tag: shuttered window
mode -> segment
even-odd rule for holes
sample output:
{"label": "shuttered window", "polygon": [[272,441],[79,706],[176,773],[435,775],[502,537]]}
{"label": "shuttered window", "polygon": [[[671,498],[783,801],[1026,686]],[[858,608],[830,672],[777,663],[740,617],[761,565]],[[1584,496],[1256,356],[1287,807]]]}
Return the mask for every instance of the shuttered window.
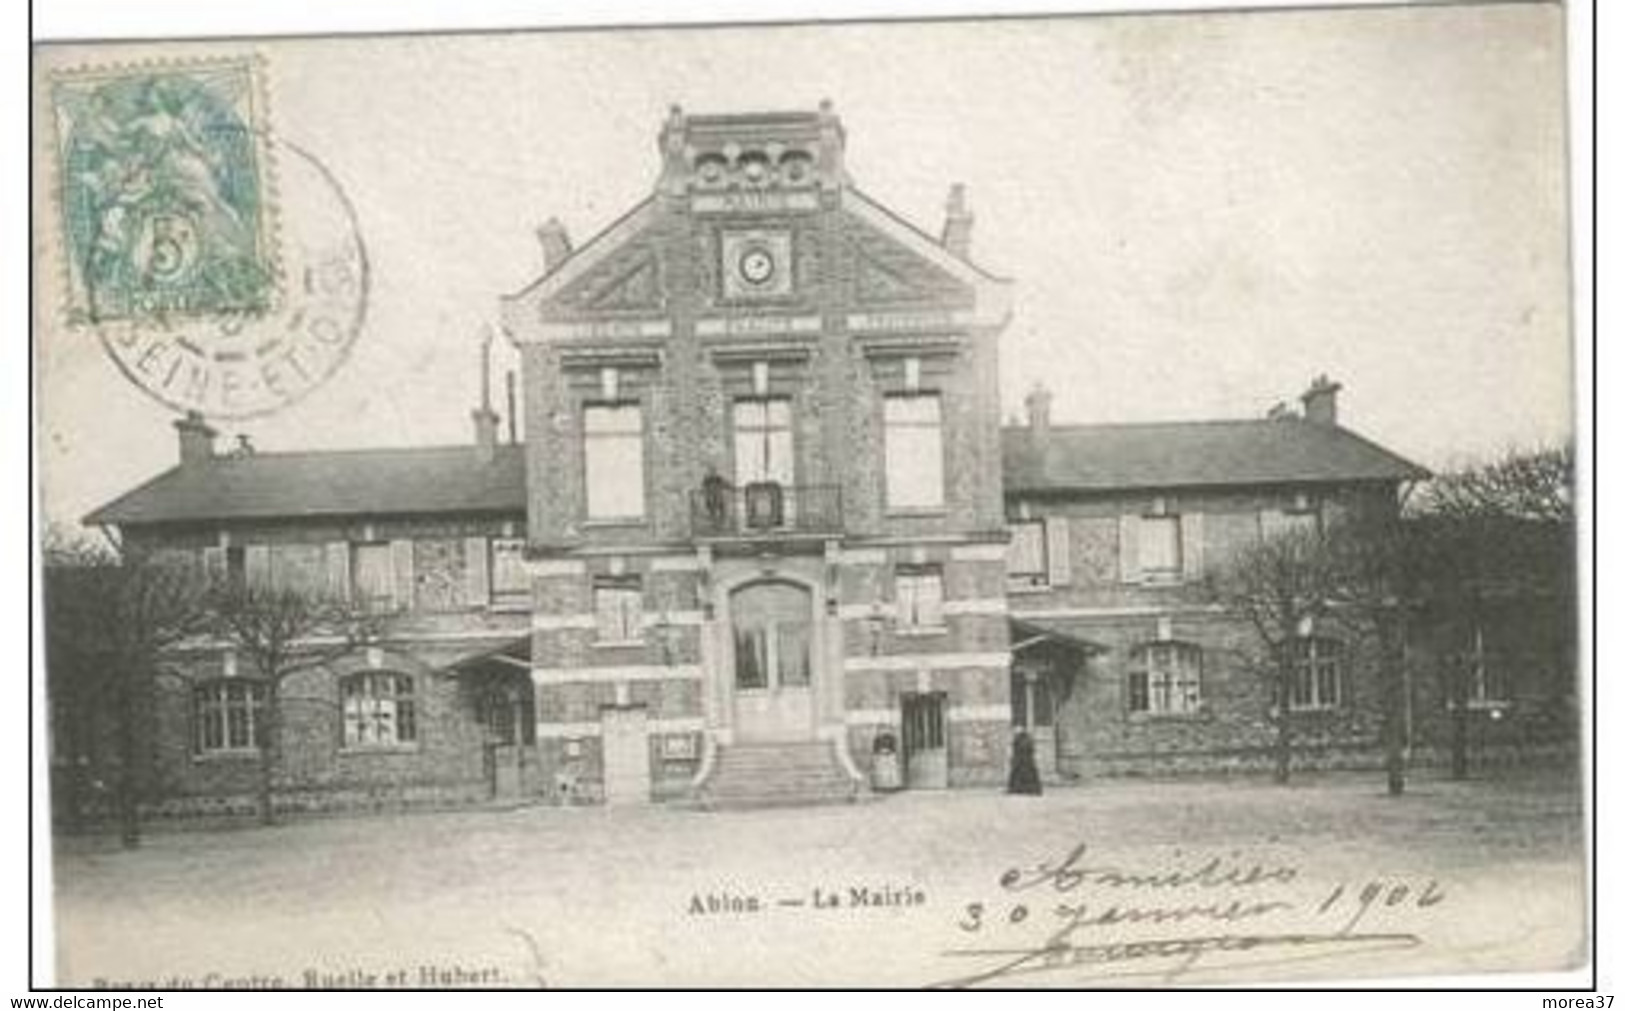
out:
{"label": "shuttered window", "polygon": [[1044,521],[1040,520],[1021,520],[1011,523],[1011,544],[1009,553],[1008,572],[1010,581],[1017,586],[1042,586],[1048,583],[1048,565],[1046,555],[1047,540]]}
{"label": "shuttered window", "polygon": [[1149,581],[1167,582],[1180,579],[1183,572],[1179,518],[1175,516],[1141,516],[1139,524],[1139,564],[1142,577]]}
{"label": "shuttered window", "polygon": [[386,612],[394,608],[394,584],[391,545],[385,541],[352,544],[352,566],[351,583],[353,590],[353,602],[359,609],[374,613]]}
{"label": "shuttered window", "polygon": [[529,579],[524,563],[524,540],[520,538],[500,538],[491,540],[491,591],[497,598],[526,598],[530,591]]}

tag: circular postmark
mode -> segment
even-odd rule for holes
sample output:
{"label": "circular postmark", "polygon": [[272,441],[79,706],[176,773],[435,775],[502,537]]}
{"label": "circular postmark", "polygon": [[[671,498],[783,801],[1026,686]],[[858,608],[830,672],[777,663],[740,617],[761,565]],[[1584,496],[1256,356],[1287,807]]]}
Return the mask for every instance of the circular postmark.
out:
{"label": "circular postmark", "polygon": [[[226,299],[205,307],[193,305],[182,311],[159,298],[144,304],[137,299],[121,318],[89,320],[108,354],[133,384],[166,406],[215,418],[240,419],[264,415],[294,403],[330,378],[344,363],[365,322],[370,270],[355,210],[334,174],[312,153],[285,139],[263,138],[279,172],[277,269],[282,285],[258,302]],[[213,269],[204,228],[185,205],[180,213],[147,213],[131,232],[127,267],[140,273],[147,291],[182,286],[199,273]]]}

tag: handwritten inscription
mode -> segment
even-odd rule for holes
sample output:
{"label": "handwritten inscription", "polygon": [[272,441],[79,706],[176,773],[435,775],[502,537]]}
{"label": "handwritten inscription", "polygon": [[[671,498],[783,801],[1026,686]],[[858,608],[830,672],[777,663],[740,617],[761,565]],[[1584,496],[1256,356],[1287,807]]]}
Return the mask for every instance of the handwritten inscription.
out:
{"label": "handwritten inscription", "polygon": [[965,903],[954,922],[956,932],[982,943],[943,951],[944,958],[972,961],[976,970],[938,982],[937,987],[964,988],[1022,976],[1070,971],[1114,976],[1155,974],[1170,982],[1199,967],[1216,971],[1281,960],[1300,961],[1364,952],[1417,947],[1423,943],[1414,919],[1447,899],[1444,887],[1434,880],[1417,882],[1375,876],[1362,880],[1314,884],[1296,864],[1231,850],[1221,853],[1187,854],[1177,850],[1162,866],[1132,866],[1092,859],[1087,842],[1079,842],[1060,858],[1008,869],[999,875],[993,898]]}

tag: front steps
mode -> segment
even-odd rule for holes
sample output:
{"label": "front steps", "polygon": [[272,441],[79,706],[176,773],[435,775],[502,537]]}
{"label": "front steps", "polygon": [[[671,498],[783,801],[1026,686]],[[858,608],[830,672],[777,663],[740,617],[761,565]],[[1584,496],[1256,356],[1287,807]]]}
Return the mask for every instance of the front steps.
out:
{"label": "front steps", "polygon": [[714,770],[698,792],[699,807],[709,810],[797,806],[854,802],[860,796],[861,784],[849,776],[836,756],[834,744],[826,741],[719,744]]}

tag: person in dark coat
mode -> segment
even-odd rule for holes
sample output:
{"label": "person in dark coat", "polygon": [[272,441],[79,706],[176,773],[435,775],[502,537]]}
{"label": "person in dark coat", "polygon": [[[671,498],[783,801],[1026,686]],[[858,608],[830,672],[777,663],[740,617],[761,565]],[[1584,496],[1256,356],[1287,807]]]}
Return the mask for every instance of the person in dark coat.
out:
{"label": "person in dark coat", "polygon": [[728,501],[729,483],[713,468],[709,468],[701,484],[701,488],[706,520],[712,532],[719,532],[726,529],[728,519],[729,505]]}
{"label": "person in dark coat", "polygon": [[1014,737],[1012,746],[1013,754],[1007,792],[1013,794],[1042,795],[1042,785],[1036,762],[1034,741],[1026,730],[1018,730]]}

